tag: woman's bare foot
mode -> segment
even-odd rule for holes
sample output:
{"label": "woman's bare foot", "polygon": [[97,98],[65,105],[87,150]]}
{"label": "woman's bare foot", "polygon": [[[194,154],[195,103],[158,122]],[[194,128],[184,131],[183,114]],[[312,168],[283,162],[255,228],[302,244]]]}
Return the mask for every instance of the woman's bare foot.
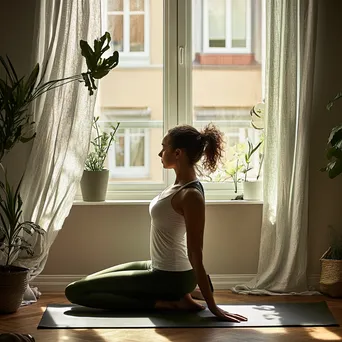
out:
{"label": "woman's bare foot", "polygon": [[201,289],[197,289],[197,287],[192,293],[191,291],[191,296],[193,299],[202,300],[202,301],[205,300],[200,290]]}
{"label": "woman's bare foot", "polygon": [[155,305],[155,308],[158,309],[177,310],[180,311],[200,311],[205,309],[206,308],[202,305],[193,300],[190,294],[186,294],[185,296],[178,301],[170,301],[158,300]]}

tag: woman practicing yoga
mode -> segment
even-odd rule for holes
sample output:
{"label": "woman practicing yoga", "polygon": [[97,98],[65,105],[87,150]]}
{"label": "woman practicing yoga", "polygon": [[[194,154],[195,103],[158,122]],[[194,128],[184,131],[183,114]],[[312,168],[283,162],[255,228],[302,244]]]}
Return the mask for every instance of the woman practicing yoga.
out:
{"label": "woman practicing yoga", "polygon": [[203,166],[205,170],[213,172],[222,156],[223,148],[223,135],[214,125],[207,125],[201,133],[191,126],[183,125],[169,130],[162,142],[162,149],[159,156],[165,169],[173,169],[176,175],[176,179],[173,185],[167,188],[151,201],[149,208],[151,218],[150,251],[151,260],[126,263],[112,267],[88,276],[67,286],[65,293],[70,302],[88,307],[117,310],[138,310],[155,309],[184,310],[191,311],[202,310],[206,308],[192,299],[191,293],[198,284],[209,310],[218,318],[234,322],[247,321],[245,317],[224,311],[216,305],[207,275],[203,263],[203,237],[205,222],[205,204],[203,187],[196,177],[196,163],[200,161],[203,155]]}

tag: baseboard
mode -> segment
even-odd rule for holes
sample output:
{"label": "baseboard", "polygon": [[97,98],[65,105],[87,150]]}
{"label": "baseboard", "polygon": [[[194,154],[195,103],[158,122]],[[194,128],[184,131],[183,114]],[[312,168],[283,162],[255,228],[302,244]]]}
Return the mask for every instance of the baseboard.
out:
{"label": "baseboard", "polygon": [[[84,275],[39,275],[32,281],[31,286],[38,287],[39,291],[43,293],[46,292],[64,292],[65,287],[70,283],[84,277]],[[210,275],[214,289],[221,290],[231,289],[234,286],[238,284],[243,284],[248,282],[254,278],[255,274],[212,274]],[[310,290],[318,289],[319,279],[320,278],[319,274],[315,274],[308,277],[308,282]]]}

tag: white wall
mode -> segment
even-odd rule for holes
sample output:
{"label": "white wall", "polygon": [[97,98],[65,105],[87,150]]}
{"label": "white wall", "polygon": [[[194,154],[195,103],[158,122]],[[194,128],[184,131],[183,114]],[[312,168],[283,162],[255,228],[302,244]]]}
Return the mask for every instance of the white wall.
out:
{"label": "white wall", "polygon": [[[309,274],[318,274],[320,269],[319,258],[328,246],[327,224],[342,225],[341,195],[342,177],[332,181],[318,170],[325,164],[325,142],[333,124],[338,122],[338,114],[328,113],[325,109],[326,104],[342,87],[342,69],[340,65],[342,58],[341,38],[342,24],[340,17],[342,10],[342,2],[338,0],[320,1],[315,90],[310,158],[309,244],[308,248],[309,264]],[[148,241],[149,224],[148,209],[146,205],[121,206],[74,206],[52,248],[43,275],[68,274],[86,274],[117,263],[131,260],[148,258]],[[256,273],[259,244],[261,213],[261,205],[209,205],[207,209],[207,219],[205,249],[205,262],[208,272],[218,274],[249,274]],[[12,0],[0,2],[0,54],[9,53],[22,72],[28,72],[33,30],[33,1]],[[9,159],[12,164],[25,160],[28,151],[16,149]]]}

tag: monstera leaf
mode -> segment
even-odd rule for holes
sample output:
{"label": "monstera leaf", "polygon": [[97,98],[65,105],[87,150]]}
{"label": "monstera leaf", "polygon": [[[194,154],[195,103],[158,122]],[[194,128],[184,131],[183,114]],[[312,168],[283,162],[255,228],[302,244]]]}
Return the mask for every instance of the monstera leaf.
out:
{"label": "monstera leaf", "polygon": [[[5,73],[5,78],[0,78],[0,163],[4,156],[12,149],[17,142],[27,142],[35,137],[34,126],[32,119],[32,114],[28,110],[31,102],[39,97],[44,93],[74,81],[84,82],[91,96],[96,88],[95,80],[100,79],[108,74],[110,70],[116,67],[119,61],[119,54],[116,50],[112,55],[107,58],[103,57],[103,54],[110,49],[110,43],[111,39],[110,35],[107,31],[103,36],[94,41],[94,49],[91,48],[86,41],[80,40],[81,54],[86,58],[87,71],[83,73],[60,79],[43,82],[45,75],[46,67],[41,71],[38,62],[34,67],[28,78],[25,77],[19,78],[9,58],[4,58],[0,56],[0,65]],[[38,74],[41,74],[39,81]]]}
{"label": "monstera leaf", "polygon": [[110,70],[111,70],[117,66],[119,61],[119,53],[116,51],[110,56],[107,58],[102,57],[105,52],[110,49],[110,42],[111,40],[110,35],[107,31],[101,38],[94,40],[94,51],[85,40],[80,40],[81,54],[85,57],[88,69],[87,73],[82,73],[83,79],[91,95],[93,94],[93,90],[97,89],[95,82],[95,79],[100,79],[108,74]]}

